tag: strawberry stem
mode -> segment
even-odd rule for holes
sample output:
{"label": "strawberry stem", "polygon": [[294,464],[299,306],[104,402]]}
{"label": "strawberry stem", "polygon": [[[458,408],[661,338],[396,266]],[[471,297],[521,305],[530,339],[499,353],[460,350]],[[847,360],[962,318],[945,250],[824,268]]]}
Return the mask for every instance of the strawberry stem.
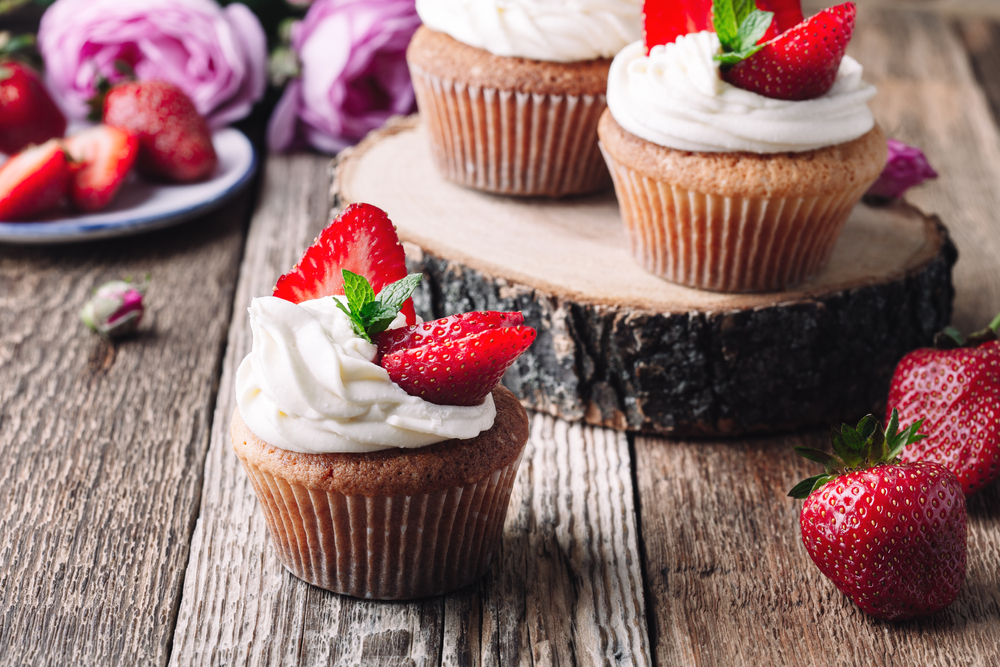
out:
{"label": "strawberry stem", "polygon": [[976,347],[984,343],[996,340],[1000,337],[1000,314],[997,314],[987,327],[971,334],[967,337],[963,336],[956,328],[949,326],[936,334],[934,340],[934,348],[942,350],[956,349],[963,347]]}

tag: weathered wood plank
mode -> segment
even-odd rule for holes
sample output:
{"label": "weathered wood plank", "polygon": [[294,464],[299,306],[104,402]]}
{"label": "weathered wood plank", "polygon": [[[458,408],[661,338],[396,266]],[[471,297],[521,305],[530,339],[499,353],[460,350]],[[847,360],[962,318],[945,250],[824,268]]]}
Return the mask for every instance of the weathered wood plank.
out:
{"label": "weathered wood plank", "polygon": [[[202,470],[239,259],[242,251],[249,197],[244,197],[218,211],[174,228],[121,240],[38,248],[0,245],[0,665],[166,664],[200,494]],[[93,288],[110,279],[152,273],[147,315],[137,335],[113,344],[85,330],[77,315]]]}
{"label": "weathered wood plank", "polygon": [[729,442],[668,442],[638,438],[636,445],[647,571],[657,627],[656,659],[660,665],[870,665],[874,666],[945,665],[995,665],[1000,663],[1000,578],[995,564],[1000,561],[1000,487],[995,485],[970,501],[969,561],[966,583],[957,601],[942,613],[916,622],[892,624],[867,617],[844,596],[814,566],[801,543],[797,517],[802,504],[785,496],[794,483],[814,473],[816,466],[794,454],[792,446],[828,447],[827,433],[756,440],[745,448]]}
{"label": "weathered wood plank", "polygon": [[171,664],[325,664],[420,665],[601,664],[649,664],[628,448],[624,435],[598,429],[575,427],[536,416],[507,517],[501,564],[479,584],[449,596],[408,603],[378,603],[339,596],[305,584],[283,570],[268,542],[262,513],[229,442],[228,423],[234,404],[232,375],[252,342],[244,309],[253,295],[268,294],[276,277],[292,263],[327,220],[327,160],[314,156],[272,157],[267,166],[261,208],[253,218],[237,293],[206,468],[201,513],[194,535],[171,659]]}
{"label": "weathered wood plank", "polygon": [[[777,664],[886,665],[943,664],[993,665],[1000,663],[1000,581],[996,565],[1000,560],[1000,488],[996,485],[970,500],[969,566],[966,585],[955,604],[932,618],[905,624],[882,623],[864,615],[818,572],[802,546],[797,526],[800,504],[784,497],[791,486],[813,470],[790,450],[796,443],[828,448],[826,434],[809,434],[738,442],[670,442],[639,437],[635,444],[646,567],[656,623],[654,652],[660,664],[737,665]],[[880,88],[872,108],[889,135],[922,147],[942,177],[912,193],[909,200],[925,210],[938,214],[949,229],[960,253],[954,275],[956,295],[953,323],[967,330],[984,325],[1000,308],[1000,229],[994,217],[1000,205],[1000,136],[955,30],[932,13],[875,10],[863,3],[851,52],[866,66],[866,77]]]}

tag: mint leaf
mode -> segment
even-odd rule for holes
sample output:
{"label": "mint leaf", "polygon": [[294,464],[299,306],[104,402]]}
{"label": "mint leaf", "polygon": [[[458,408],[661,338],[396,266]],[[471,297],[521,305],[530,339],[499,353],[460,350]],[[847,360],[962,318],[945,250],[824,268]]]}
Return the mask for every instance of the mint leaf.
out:
{"label": "mint leaf", "polygon": [[766,12],[754,8],[740,23],[736,41],[738,45],[736,50],[744,52],[752,51],[756,52],[759,48],[756,43],[763,37],[770,25],[774,16],[773,12]]}
{"label": "mint leaf", "polygon": [[351,313],[358,314],[365,305],[375,300],[375,293],[367,279],[360,275],[343,268],[342,273],[344,280],[345,294],[347,298]]}
{"label": "mint leaf", "polygon": [[756,10],[755,0],[733,0],[733,11],[737,25],[742,24],[746,17]]}
{"label": "mint leaf", "polygon": [[379,293],[378,298],[382,303],[398,312],[402,307],[404,303],[412,294],[422,280],[422,274],[417,273],[413,273],[391,284],[384,287]]}
{"label": "mint leaf", "polygon": [[366,332],[361,319],[357,314],[351,312],[349,306],[345,304],[335,297],[331,297],[339,309],[343,311],[348,316],[355,334],[369,342],[373,342]]}
{"label": "mint leaf", "polygon": [[713,9],[713,22],[723,52],[713,56],[714,60],[725,66],[730,66],[748,58],[758,52],[764,46],[756,44],[765,34],[773,19],[774,13],[756,9],[755,0],[714,0]]}
{"label": "mint leaf", "polygon": [[366,278],[345,269],[341,271],[344,278],[344,290],[348,302],[347,307],[338,300],[337,305],[349,317],[356,335],[372,343],[374,336],[386,330],[399,313],[403,305],[419,284],[423,274],[414,273],[384,287],[377,296]]}
{"label": "mint leaf", "polygon": [[713,21],[714,27],[724,51],[732,51],[737,39],[739,25],[733,4],[733,0],[714,0],[713,13]]}

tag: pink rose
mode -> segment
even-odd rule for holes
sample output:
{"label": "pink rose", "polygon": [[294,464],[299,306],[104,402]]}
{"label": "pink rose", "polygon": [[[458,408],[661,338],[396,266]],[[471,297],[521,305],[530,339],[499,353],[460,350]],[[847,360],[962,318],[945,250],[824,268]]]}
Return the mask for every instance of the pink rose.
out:
{"label": "pink rose", "polygon": [[265,93],[267,48],[265,35],[257,17],[243,4],[231,4],[224,9],[212,0],[58,0],[43,15],[38,34],[38,47],[45,61],[49,87],[72,117],[83,118],[88,114],[87,102],[95,93],[95,79],[98,74],[112,81],[122,78],[115,68],[115,60],[122,60],[131,65],[139,80],[162,79],[181,87],[212,127],[221,127],[248,115],[253,105]]}
{"label": "pink rose", "polygon": [[268,144],[272,151],[281,151],[307,144],[319,150],[334,153],[358,141],[370,131],[382,126],[391,115],[411,113],[415,108],[415,99],[405,59],[405,51],[413,34],[420,25],[413,0],[317,0],[311,6],[304,19],[292,29],[292,46],[301,63],[301,76],[289,83],[270,120],[268,131]]}
{"label": "pink rose", "polygon": [[901,197],[908,188],[918,185],[931,178],[937,178],[938,174],[929,164],[926,158],[920,149],[890,138],[887,140],[888,154],[887,163],[879,177],[866,193],[866,201],[892,200]]}

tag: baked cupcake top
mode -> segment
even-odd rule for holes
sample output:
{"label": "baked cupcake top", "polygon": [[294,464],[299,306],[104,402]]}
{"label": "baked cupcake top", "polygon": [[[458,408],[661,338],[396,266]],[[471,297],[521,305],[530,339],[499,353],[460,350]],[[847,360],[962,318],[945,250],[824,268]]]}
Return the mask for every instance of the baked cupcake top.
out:
{"label": "baked cupcake top", "polygon": [[875,87],[863,80],[861,64],[847,56],[843,58],[831,90],[816,99],[794,101],[769,98],[734,86],[721,79],[713,56],[719,52],[719,40],[715,33],[704,31],[681,36],[674,43],[654,46],[647,56],[645,45],[640,41],[630,44],[615,57],[610,70],[607,99],[610,113],[625,130],[654,144],[685,151],[774,153],[807,151],[851,141],[867,133],[875,124],[866,102],[875,95]]}
{"label": "baked cupcake top", "polygon": [[277,280],[272,296],[253,299],[249,311],[254,344],[236,373],[237,405],[245,425],[260,439],[284,450],[302,453],[363,453],[395,448],[413,448],[453,439],[469,439],[492,427],[496,411],[491,392],[512,362],[535,340],[535,329],[525,325],[522,314],[486,311],[455,315],[424,323],[416,316],[411,296],[422,274],[406,274],[405,254],[394,227],[385,212],[369,204],[351,204],[325,228],[292,269]]}
{"label": "baked cupcake top", "polygon": [[[386,370],[374,362],[378,347],[356,335],[348,318],[336,305],[335,300],[346,301],[343,297],[325,297],[296,304],[277,297],[254,298],[249,310],[254,345],[236,373],[237,404],[249,428],[262,439],[285,450],[308,453],[370,452],[393,447],[413,448],[448,439],[468,439],[491,427],[496,413],[491,395],[480,405],[466,406],[437,405],[408,394],[391,380]],[[400,314],[394,323],[397,327],[406,324]]]}
{"label": "baked cupcake top", "polygon": [[570,62],[612,57],[628,44],[642,36],[642,0],[416,0],[416,10],[427,28],[447,34],[459,41],[499,56],[524,58],[543,61]]}

